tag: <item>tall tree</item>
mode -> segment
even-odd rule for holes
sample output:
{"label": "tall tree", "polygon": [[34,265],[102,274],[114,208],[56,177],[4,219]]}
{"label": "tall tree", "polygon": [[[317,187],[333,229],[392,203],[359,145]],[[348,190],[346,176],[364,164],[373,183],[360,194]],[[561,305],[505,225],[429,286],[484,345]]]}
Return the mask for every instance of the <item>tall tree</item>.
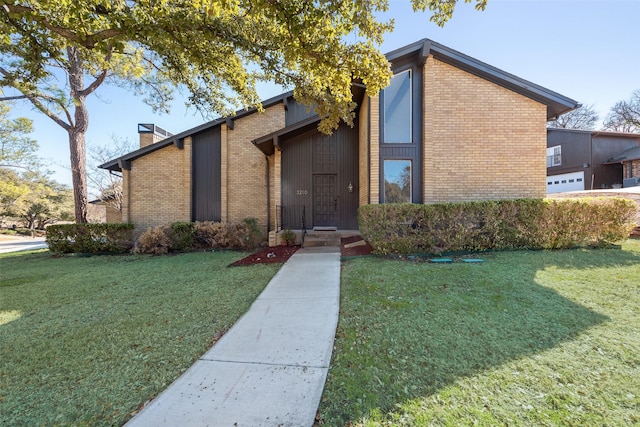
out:
{"label": "tall tree", "polygon": [[575,109],[558,117],[554,120],[548,122],[548,126],[552,128],[576,129],[579,130],[595,130],[600,115],[594,109],[593,105],[583,105]]}
{"label": "tall tree", "polygon": [[629,99],[627,100],[617,102],[611,109],[604,122],[604,129],[619,132],[640,132],[640,89],[634,91]]}
{"label": "tall tree", "polygon": [[25,171],[19,172],[6,168],[0,168],[0,215],[15,218],[22,218],[27,228],[44,228],[45,225],[58,220],[68,220],[73,218],[72,196],[69,188],[50,179],[47,171]]}
{"label": "tall tree", "polygon": [[0,103],[0,167],[18,168],[30,170],[36,169],[40,166],[40,162],[37,156],[38,143],[31,138],[27,135],[33,131],[32,120],[23,117],[13,118],[10,117],[10,107],[8,104]]}
{"label": "tall tree", "polygon": [[[320,130],[329,132],[337,127],[340,119],[352,125],[355,107],[351,95],[352,80],[364,82],[370,95],[374,95],[389,83],[390,71],[385,57],[377,48],[385,32],[391,31],[393,23],[377,21],[374,13],[388,9],[388,0],[349,1],[335,0],[160,0],[0,0],[0,88],[12,88],[16,93],[5,95],[0,100],[25,99],[67,131],[69,139],[76,221],[86,223],[87,197],[85,135],[90,121],[85,100],[104,83],[128,85],[149,95],[145,100],[156,109],[166,110],[173,85],[185,87],[190,93],[189,104],[212,114],[224,115],[243,107],[260,107],[256,87],[256,82],[268,80],[287,87],[294,87],[297,100],[312,106],[321,117]],[[457,0],[411,0],[415,10],[431,10],[433,22],[442,25],[452,16]],[[483,10],[488,0],[464,0]],[[64,85],[57,86],[56,79],[64,79]]]}

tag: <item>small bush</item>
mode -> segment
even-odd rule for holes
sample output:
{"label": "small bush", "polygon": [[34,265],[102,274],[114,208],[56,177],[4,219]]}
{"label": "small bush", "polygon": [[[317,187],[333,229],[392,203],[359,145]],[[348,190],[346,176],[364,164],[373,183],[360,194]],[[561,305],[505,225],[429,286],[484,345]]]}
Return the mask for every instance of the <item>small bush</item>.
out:
{"label": "small bush", "polygon": [[228,233],[228,229],[227,225],[219,222],[207,221],[196,222],[194,226],[195,243],[203,248],[228,248],[230,243]]}
{"label": "small bush", "polygon": [[286,229],[281,232],[281,236],[280,236],[283,242],[288,246],[294,245],[295,243],[296,237],[295,233],[292,230]]}
{"label": "small bush", "polygon": [[259,246],[264,241],[264,236],[258,222],[257,218],[245,218],[242,222],[247,228],[247,233],[244,240],[244,245],[246,249],[253,249]]}
{"label": "small bush", "polygon": [[171,248],[171,239],[168,232],[171,229],[167,227],[150,227],[138,237],[136,244],[133,250],[134,253],[152,254],[157,255],[167,254]]}
{"label": "small bush", "polygon": [[202,248],[236,249],[247,250],[253,249],[259,245],[263,237],[256,219],[247,219],[241,222],[224,223],[207,221],[195,223],[194,228],[195,244]]}
{"label": "small bush", "polygon": [[170,231],[169,235],[171,242],[171,249],[173,250],[180,251],[187,250],[192,248],[194,243],[194,223],[188,222],[175,222],[170,225]]}
{"label": "small bush", "polygon": [[627,238],[633,226],[636,204],[626,199],[602,198],[598,199],[573,199],[553,200],[533,199],[421,205],[415,204],[391,204],[362,206],[359,211],[359,226],[363,237],[370,242],[375,253],[440,253],[450,251],[468,251],[494,249],[556,249],[587,245],[600,245],[615,242]]}
{"label": "small bush", "polygon": [[46,241],[51,251],[58,254],[67,253],[121,253],[128,252],[133,244],[133,224],[62,224],[60,225],[52,225],[47,228]]}

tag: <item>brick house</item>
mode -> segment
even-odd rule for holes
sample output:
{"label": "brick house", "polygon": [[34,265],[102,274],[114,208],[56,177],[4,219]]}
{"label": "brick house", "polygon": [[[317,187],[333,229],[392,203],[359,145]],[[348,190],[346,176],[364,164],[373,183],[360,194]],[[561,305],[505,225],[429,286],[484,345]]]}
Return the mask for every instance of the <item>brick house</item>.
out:
{"label": "brick house", "polygon": [[367,97],[361,84],[353,83],[353,96],[358,105],[354,128],[342,124],[330,137],[317,132],[319,117],[295,101],[290,92],[263,102],[264,113],[251,110],[238,112],[235,116],[216,120],[168,137],[143,130],[140,149],[101,165],[105,169],[122,172],[124,193],[121,221],[144,227],[179,221],[237,221],[249,217],[257,218],[267,232],[281,228],[326,227],[347,230],[357,229],[357,210],[360,205],[395,202],[428,203],[523,198],[541,198],[546,196],[546,122],[578,106],[576,101],[510,74],[435,42],[425,39],[386,54],[394,74],[390,85],[377,97]]}

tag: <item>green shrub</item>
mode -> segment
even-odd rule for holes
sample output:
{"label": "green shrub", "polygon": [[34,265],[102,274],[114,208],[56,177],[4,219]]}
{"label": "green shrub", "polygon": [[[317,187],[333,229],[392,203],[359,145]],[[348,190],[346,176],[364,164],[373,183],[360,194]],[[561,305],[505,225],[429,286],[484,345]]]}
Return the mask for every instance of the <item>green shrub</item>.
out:
{"label": "green shrub", "polygon": [[292,230],[286,229],[281,232],[281,236],[280,236],[283,242],[288,246],[295,245],[296,235]]}
{"label": "green shrub", "polygon": [[46,241],[51,251],[58,254],[67,253],[121,253],[128,252],[133,244],[133,224],[63,224],[61,225],[52,225],[47,228]]}
{"label": "green shrub", "polygon": [[363,237],[370,242],[375,253],[440,253],[450,251],[472,251],[492,249],[550,249],[567,248],[584,245],[599,245],[619,241],[628,237],[632,228],[636,207],[634,202],[624,199],[600,198],[596,199],[531,199],[421,205],[417,204],[387,204],[362,206],[359,211],[359,226]]}
{"label": "green shrub", "polygon": [[184,251],[192,248],[194,243],[194,223],[188,222],[175,222],[170,225],[169,231],[169,235],[171,242],[171,249],[177,251]]}
{"label": "green shrub", "polygon": [[244,239],[244,249],[253,249],[259,246],[264,241],[264,236],[262,231],[256,218],[245,218],[242,222],[247,228],[247,233]]}
{"label": "green shrub", "polygon": [[150,227],[139,236],[133,249],[134,253],[150,254],[157,255],[167,254],[171,248],[170,227]]}

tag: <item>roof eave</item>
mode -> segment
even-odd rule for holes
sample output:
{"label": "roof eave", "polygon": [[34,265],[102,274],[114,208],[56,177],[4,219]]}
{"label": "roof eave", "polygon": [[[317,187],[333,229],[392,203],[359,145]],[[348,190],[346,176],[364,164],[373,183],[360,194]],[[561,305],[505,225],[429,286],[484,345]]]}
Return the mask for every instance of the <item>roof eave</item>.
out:
{"label": "roof eave", "polygon": [[551,119],[579,107],[579,102],[553,91],[504,71],[429,39],[425,39],[386,54],[388,61],[393,62],[412,55],[420,55],[424,61],[430,55],[439,60],[523,95],[547,106],[547,119]]}
{"label": "roof eave", "polygon": [[[234,120],[258,112],[256,107],[248,109],[236,111],[233,115],[226,117],[222,117],[192,128],[150,145],[139,149],[105,163],[98,166],[98,168],[114,171],[121,171],[122,169],[120,165],[123,161],[128,162],[155,151],[183,140],[187,137],[227,122],[229,119]],[[268,99],[261,103],[263,108],[267,108],[273,105],[283,102],[289,97],[293,96],[293,91],[289,91],[285,93]]]}

